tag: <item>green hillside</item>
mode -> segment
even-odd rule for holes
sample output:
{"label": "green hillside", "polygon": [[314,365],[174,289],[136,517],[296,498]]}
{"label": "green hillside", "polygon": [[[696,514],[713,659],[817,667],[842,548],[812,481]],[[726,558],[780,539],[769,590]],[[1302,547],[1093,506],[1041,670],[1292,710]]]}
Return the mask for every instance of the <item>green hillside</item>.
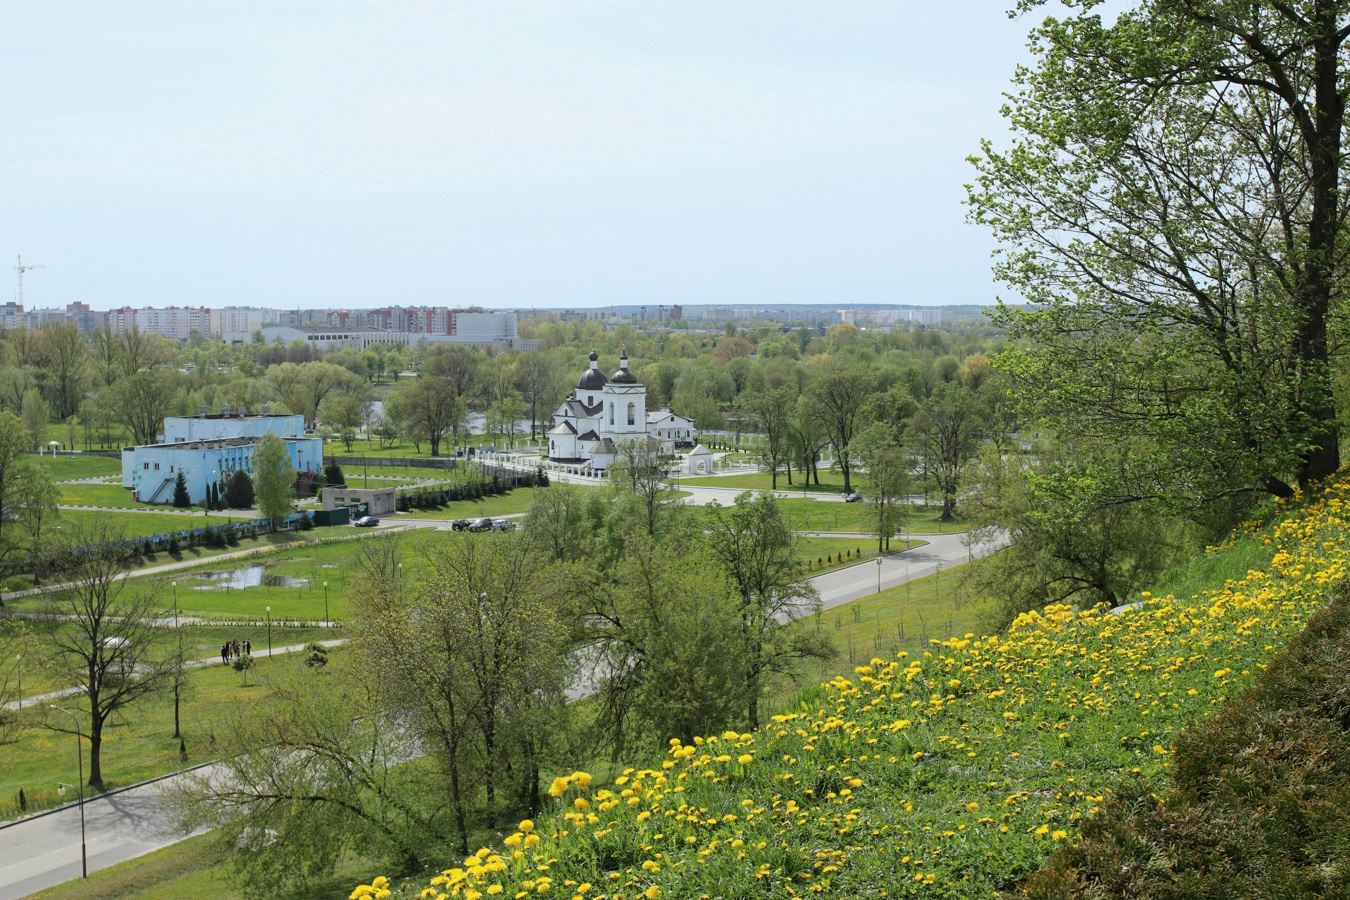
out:
{"label": "green hillside", "polygon": [[[802,693],[796,706],[756,732],[712,736],[680,745],[603,785],[581,772],[557,778],[550,812],[464,860],[448,860],[444,873],[404,885],[362,884],[352,895],[520,897],[539,892],[621,900],[637,897],[856,896],[990,897],[1018,886],[1059,848],[1077,842],[1083,825],[1126,783],[1132,792],[1166,790],[1174,742],[1187,723],[1212,715],[1253,680],[1315,613],[1345,570],[1344,487],[1339,483],[1311,502],[1293,507],[1276,527],[1251,526],[1177,577],[1188,588],[1185,597],[1142,595],[1140,607],[1123,613],[1055,607],[1021,617],[1007,635],[933,641],[930,651],[858,666],[856,674]],[[1240,567],[1269,558],[1250,572]]]}

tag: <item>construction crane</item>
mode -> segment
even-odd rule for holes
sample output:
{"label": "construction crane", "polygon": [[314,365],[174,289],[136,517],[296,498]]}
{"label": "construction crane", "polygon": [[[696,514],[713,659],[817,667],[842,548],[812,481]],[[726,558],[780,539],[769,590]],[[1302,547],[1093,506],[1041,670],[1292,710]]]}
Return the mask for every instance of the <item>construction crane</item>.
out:
{"label": "construction crane", "polygon": [[15,267],[18,274],[18,290],[17,303],[21,309],[24,301],[23,294],[23,284],[24,274],[28,271],[34,269],[45,268],[45,265],[24,265],[21,255],[18,258],[18,265]]}

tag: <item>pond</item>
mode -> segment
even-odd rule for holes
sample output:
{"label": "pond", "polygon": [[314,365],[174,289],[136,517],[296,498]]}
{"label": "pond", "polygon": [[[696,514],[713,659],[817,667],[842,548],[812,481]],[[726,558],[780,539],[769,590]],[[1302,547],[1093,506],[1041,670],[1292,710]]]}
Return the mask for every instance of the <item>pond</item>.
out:
{"label": "pond", "polygon": [[193,590],[235,590],[260,586],[290,588],[307,587],[308,579],[295,577],[267,572],[266,565],[253,565],[229,570],[201,574],[195,577],[201,580],[208,580],[210,584],[194,585]]}

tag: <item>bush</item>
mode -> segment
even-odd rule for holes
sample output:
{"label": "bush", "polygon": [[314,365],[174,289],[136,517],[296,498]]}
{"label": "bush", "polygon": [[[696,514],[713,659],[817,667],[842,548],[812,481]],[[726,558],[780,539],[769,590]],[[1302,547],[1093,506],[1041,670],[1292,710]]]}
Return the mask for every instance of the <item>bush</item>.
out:
{"label": "bush", "polygon": [[345,486],[345,475],[340,465],[334,461],[329,461],[324,468],[324,473],[326,480],[328,486]]}
{"label": "bush", "polygon": [[180,545],[177,535],[171,535],[168,544],[168,553],[176,555],[182,551]]}
{"label": "bush", "polygon": [[226,504],[233,509],[249,508],[253,506],[255,497],[252,477],[242,469],[235,472],[228,481],[225,494]]}

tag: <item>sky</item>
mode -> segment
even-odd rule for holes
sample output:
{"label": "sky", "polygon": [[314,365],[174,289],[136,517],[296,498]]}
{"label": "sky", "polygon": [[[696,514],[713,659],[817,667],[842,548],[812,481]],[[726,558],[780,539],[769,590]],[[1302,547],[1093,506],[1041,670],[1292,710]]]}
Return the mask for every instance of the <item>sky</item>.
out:
{"label": "sky", "polygon": [[1011,0],[863,0],[827,3],[792,0],[374,0],[178,2],[44,0],[6,4],[0,70],[0,250],[11,296],[17,292],[16,258],[37,266],[23,277],[26,307],[160,305],[377,308],[388,304],[505,307],[597,307],[622,304],[985,304],[995,300],[988,232],[965,221],[964,186],[975,174],[966,159],[985,137],[1007,143],[1000,107],[1033,22],[1005,15]]}

